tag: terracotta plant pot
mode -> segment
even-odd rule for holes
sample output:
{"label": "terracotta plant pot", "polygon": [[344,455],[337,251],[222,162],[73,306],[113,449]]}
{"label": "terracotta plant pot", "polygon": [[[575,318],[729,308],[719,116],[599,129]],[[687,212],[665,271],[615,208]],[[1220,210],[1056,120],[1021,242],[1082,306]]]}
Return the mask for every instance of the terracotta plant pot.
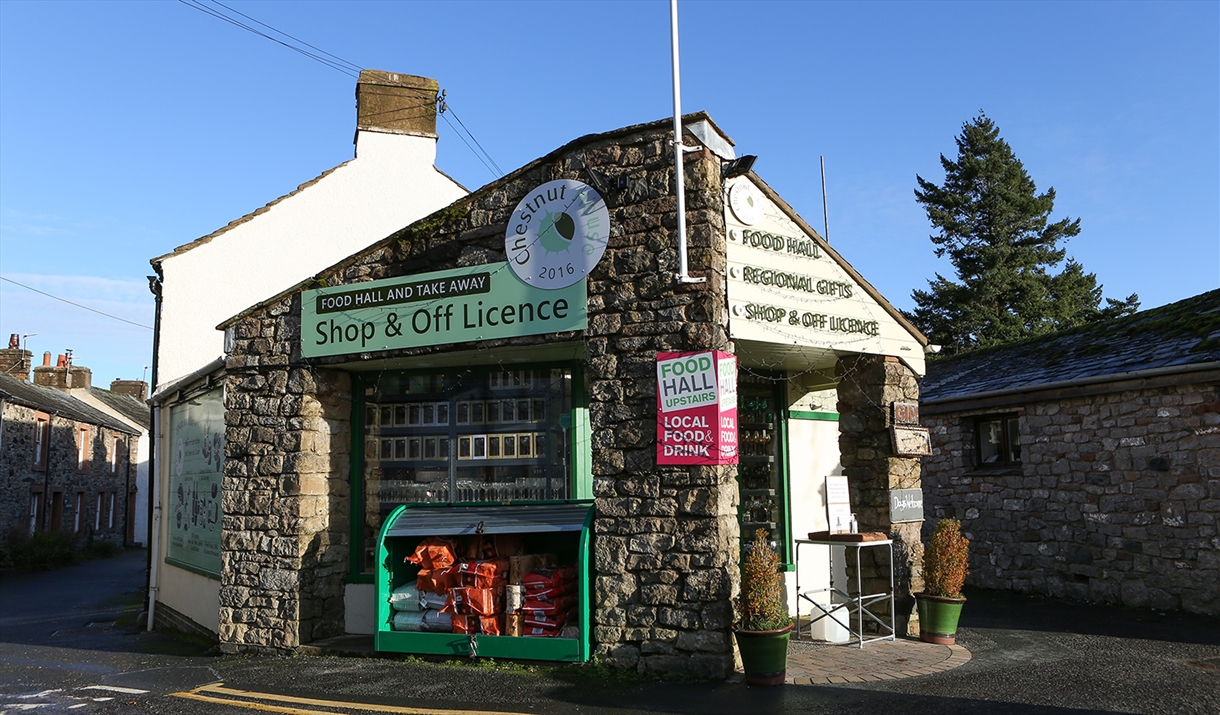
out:
{"label": "terracotta plant pot", "polygon": [[944,645],[955,645],[957,628],[962,607],[966,600],[965,598],[952,598],[935,596],[923,593],[916,593],[920,632],[920,640],[930,643]]}
{"label": "terracotta plant pot", "polygon": [[781,685],[786,682],[786,666],[790,633],[793,627],[791,624],[784,628],[770,631],[734,630],[748,685],[767,686]]}

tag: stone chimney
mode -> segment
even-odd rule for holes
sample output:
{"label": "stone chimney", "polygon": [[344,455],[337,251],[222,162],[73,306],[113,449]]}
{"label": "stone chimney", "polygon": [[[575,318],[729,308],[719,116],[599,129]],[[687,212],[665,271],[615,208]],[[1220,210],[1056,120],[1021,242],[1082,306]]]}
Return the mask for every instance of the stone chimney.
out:
{"label": "stone chimney", "polygon": [[121,394],[129,395],[143,404],[147,399],[148,383],[141,380],[127,380],[117,379],[112,381],[110,387],[110,391]]}
{"label": "stone chimney", "polygon": [[0,351],[0,372],[23,381],[28,381],[32,360],[32,352],[20,349],[20,334],[11,334],[8,348]]}
{"label": "stone chimney", "polygon": [[435,79],[375,70],[361,70],[356,89],[358,131],[368,131],[423,136],[436,138],[436,96],[440,87]]}
{"label": "stone chimney", "polygon": [[34,384],[67,392],[72,389],[91,388],[91,370],[87,367],[71,365],[67,355],[59,354],[56,366],[51,366],[51,353],[47,352],[44,356],[43,365],[33,368]]}

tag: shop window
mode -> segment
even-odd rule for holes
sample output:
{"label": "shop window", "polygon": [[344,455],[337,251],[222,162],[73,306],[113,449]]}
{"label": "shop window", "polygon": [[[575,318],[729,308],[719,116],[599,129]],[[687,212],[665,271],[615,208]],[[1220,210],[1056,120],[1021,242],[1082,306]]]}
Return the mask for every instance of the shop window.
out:
{"label": "shop window", "polygon": [[[574,447],[579,424],[583,424],[583,385],[574,386],[573,370],[564,366],[507,370],[424,373],[379,373],[362,383],[363,402],[354,405],[363,428],[357,457],[360,486],[353,504],[354,573],[374,574],[376,543],[380,527],[393,509],[403,504],[498,504],[552,502],[587,496],[589,490],[579,488],[577,474],[585,471]],[[574,418],[574,405],[581,407],[579,419]]]}
{"label": "shop window", "polygon": [[32,459],[33,468],[37,471],[45,471],[49,455],[50,429],[50,415],[40,412],[35,415],[34,430],[34,445]]}
{"label": "shop window", "polygon": [[1021,450],[1019,428],[1019,420],[1017,415],[991,415],[975,418],[975,428],[977,464],[981,467],[1009,467],[1021,464]]}
{"label": "shop window", "polygon": [[77,456],[77,469],[83,471],[89,468],[90,457],[90,430],[88,425],[83,425],[78,427],[77,442],[78,451]]}

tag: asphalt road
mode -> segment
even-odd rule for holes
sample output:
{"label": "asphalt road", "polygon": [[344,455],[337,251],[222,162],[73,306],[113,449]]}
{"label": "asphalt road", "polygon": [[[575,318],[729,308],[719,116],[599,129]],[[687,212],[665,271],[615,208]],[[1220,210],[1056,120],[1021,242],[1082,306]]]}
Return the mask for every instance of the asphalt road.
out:
{"label": "asphalt road", "polygon": [[250,715],[251,710],[304,715],[369,712],[414,715],[482,712],[599,715],[613,713],[1134,713],[1220,713],[1220,623],[1218,619],[1090,606],[990,592],[971,592],[958,639],[974,656],[960,668],[928,676],[869,684],[754,689],[739,683],[660,682],[609,676],[587,667],[461,661],[446,663],[409,659],[331,657],[239,658],[219,655],[204,645],[135,629],[144,564],[143,552],[131,553],[51,573],[0,576],[0,715],[24,713],[147,713],[159,715]]}

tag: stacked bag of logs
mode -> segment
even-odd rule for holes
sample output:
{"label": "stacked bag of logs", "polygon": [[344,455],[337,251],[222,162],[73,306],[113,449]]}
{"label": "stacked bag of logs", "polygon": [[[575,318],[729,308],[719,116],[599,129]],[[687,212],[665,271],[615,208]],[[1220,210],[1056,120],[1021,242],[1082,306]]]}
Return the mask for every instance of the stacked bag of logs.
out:
{"label": "stacked bag of logs", "polygon": [[404,561],[420,566],[416,580],[395,588],[389,599],[393,610],[392,625],[393,630],[471,634],[576,638],[579,634],[576,614],[578,590],[575,566],[557,566],[555,554],[526,554],[521,535],[472,536],[464,545],[453,539],[429,536]]}

